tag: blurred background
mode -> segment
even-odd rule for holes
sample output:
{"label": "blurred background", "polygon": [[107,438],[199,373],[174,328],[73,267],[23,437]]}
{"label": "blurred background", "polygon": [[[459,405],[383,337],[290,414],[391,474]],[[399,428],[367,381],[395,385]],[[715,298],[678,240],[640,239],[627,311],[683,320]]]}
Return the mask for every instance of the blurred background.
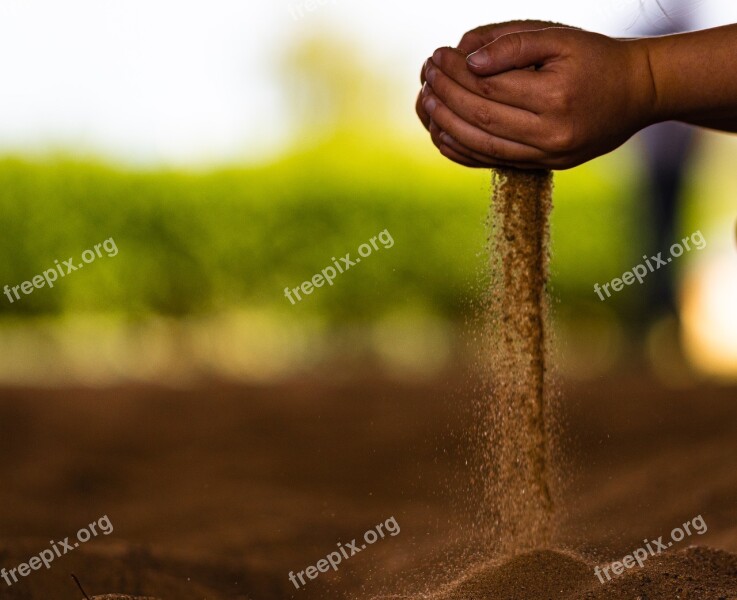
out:
{"label": "blurred background", "polygon": [[[371,584],[395,592],[450,578],[451,557],[462,565],[473,548],[489,557],[478,515],[478,411],[488,399],[478,393],[476,312],[485,284],[490,172],[465,170],[439,156],[413,112],[422,62],[439,46],[457,44],[464,32],[483,24],[522,18],[548,19],[619,36],[646,35],[737,21],[737,4],[723,0],[484,1],[230,0],[193,1],[3,0],[0,4],[0,444],[4,460],[0,473],[0,566],[11,568],[106,513],[116,530],[3,592],[10,599],[80,597],[68,574],[77,573],[90,595],[117,592],[178,599],[367,598]],[[565,418],[552,414],[551,429],[567,423],[558,460],[575,476],[561,518],[565,547],[614,558],[698,514],[704,514],[714,547],[737,551],[736,405],[730,381],[737,380],[737,138],[668,125],[650,130],[607,157],[557,175],[552,235],[553,306]],[[393,514],[403,533],[297,593],[286,577]],[[708,243],[603,303],[593,290],[699,230]],[[394,243],[293,305],[284,295],[386,229]],[[10,302],[9,290],[112,238],[116,248],[48,286]]]}
{"label": "blurred background", "polygon": [[[111,236],[120,252],[14,302],[0,295],[0,381],[21,385],[101,385],[136,380],[180,386],[212,377],[265,383],[342,364],[341,374],[375,367],[393,377],[414,378],[436,374],[468,354],[468,319],[483,290],[485,222],[489,201],[489,172],[464,170],[439,157],[413,112],[421,64],[438,45],[455,45],[465,31],[482,24],[520,18],[549,19],[613,35],[629,36],[736,22],[737,6],[724,0],[661,3],[651,0],[606,0],[602,2],[522,0],[513,3],[326,0],[130,2],[6,0],[0,6],[0,224],[0,284],[15,286]],[[557,176],[553,230],[553,286],[561,368],[570,377],[586,379],[643,363],[670,385],[687,385],[704,377],[737,378],[737,295],[735,138],[725,135],[681,135],[679,157],[665,158],[665,181],[658,188],[659,156],[674,144],[641,136],[610,156]],[[602,302],[593,289],[699,229],[708,248],[688,253],[663,272]],[[386,228],[396,243],[294,306],[285,298],[283,288],[296,286]],[[653,199],[665,185],[668,208],[653,210]]]}

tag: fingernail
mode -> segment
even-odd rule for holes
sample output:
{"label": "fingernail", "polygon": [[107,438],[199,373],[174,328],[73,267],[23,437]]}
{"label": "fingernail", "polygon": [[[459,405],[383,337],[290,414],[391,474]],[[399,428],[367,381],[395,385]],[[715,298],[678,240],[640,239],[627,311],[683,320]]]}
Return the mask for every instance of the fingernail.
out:
{"label": "fingernail", "polygon": [[442,53],[442,49],[437,49],[434,53],[432,57],[432,61],[438,66],[441,66]]}
{"label": "fingernail", "polygon": [[467,62],[471,65],[478,68],[482,68],[488,66],[490,63],[490,58],[487,53],[479,51],[469,55],[467,58]]}
{"label": "fingernail", "polygon": [[427,82],[423,84],[422,88],[421,93],[423,97],[427,97],[430,93],[430,86]]}
{"label": "fingernail", "polygon": [[455,143],[455,139],[445,132],[440,135],[440,141],[446,145],[450,145],[454,143]]}
{"label": "fingernail", "polygon": [[436,70],[433,66],[428,66],[426,70],[426,81],[431,85],[433,85],[436,75]]}
{"label": "fingernail", "polygon": [[432,97],[428,97],[423,100],[423,105],[427,113],[431,115],[437,107],[437,101]]}

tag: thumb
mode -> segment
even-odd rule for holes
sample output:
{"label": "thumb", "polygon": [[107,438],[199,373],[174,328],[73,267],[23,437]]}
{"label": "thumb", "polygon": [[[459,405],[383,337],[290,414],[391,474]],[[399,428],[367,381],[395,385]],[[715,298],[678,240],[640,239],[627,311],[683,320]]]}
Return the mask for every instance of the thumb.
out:
{"label": "thumb", "polygon": [[478,75],[491,76],[515,69],[523,69],[539,65],[558,55],[561,47],[561,43],[558,33],[554,28],[545,30],[529,31],[506,34],[468,56],[467,61],[470,70]]}
{"label": "thumb", "polygon": [[479,27],[468,32],[463,36],[457,48],[466,54],[470,54],[474,52],[504,35],[512,33],[518,33],[524,31],[535,31],[552,27],[567,28],[571,28],[568,26],[548,21],[528,20],[516,20],[503,23],[492,24]]}

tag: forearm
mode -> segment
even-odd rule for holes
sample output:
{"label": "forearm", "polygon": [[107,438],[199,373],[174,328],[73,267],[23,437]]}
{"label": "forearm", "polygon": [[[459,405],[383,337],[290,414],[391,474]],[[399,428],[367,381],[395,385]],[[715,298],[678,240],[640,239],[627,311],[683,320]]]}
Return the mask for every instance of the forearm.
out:
{"label": "forearm", "polygon": [[723,27],[690,33],[645,39],[640,40],[647,50],[653,80],[655,97],[653,111],[654,122],[677,120],[700,126],[737,133],[737,24]]}

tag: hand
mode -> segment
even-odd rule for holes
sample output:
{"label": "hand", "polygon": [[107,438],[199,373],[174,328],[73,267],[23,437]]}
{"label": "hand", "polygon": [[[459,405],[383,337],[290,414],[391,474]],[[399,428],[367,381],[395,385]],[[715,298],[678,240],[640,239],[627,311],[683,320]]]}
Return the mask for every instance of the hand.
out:
{"label": "hand", "polygon": [[[537,30],[552,27],[566,27],[563,25],[552,22],[533,20],[518,20],[503,23],[481,26],[464,34],[458,46],[458,50],[467,55],[494,41],[504,35],[524,31]],[[431,126],[430,119],[423,107],[422,102],[423,96],[419,93],[416,104],[416,111],[425,128],[430,132]],[[421,84],[426,83],[425,70],[432,59],[428,58],[421,70]]]}
{"label": "hand", "polygon": [[620,41],[568,27],[504,34],[466,58],[461,50],[440,49],[426,65],[422,102],[433,140],[445,156],[468,166],[568,169],[615,149],[640,129],[654,122],[655,93],[647,46],[637,41]]}
{"label": "hand", "polygon": [[[519,20],[496,24],[492,24],[479,27],[464,34],[457,48],[466,55],[476,51],[506,34],[524,31],[537,30],[552,27],[565,27],[562,25],[551,22],[532,20]],[[429,126],[429,118],[422,107],[421,94],[418,98],[416,107],[418,115],[427,129]],[[421,69],[421,84],[426,83],[425,70],[431,59],[429,57]]]}

